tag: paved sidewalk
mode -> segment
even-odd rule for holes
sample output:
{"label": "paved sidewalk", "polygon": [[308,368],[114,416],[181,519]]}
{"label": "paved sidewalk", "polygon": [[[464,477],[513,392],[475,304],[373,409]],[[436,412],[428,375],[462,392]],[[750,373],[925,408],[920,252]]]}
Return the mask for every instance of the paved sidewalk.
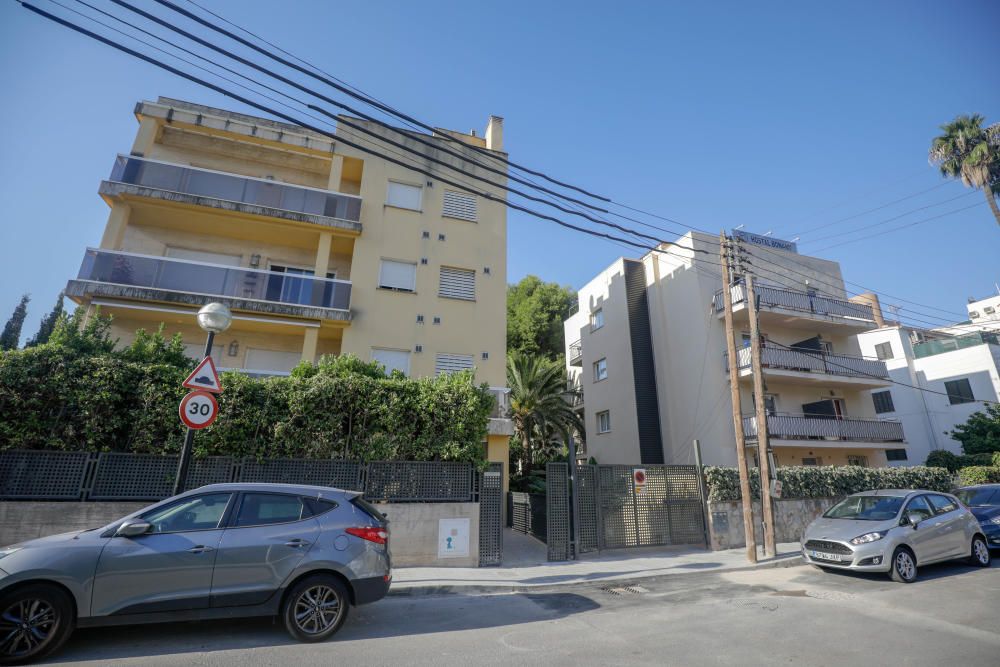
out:
{"label": "paved sidewalk", "polygon": [[778,556],[768,559],[761,558],[756,565],[749,563],[743,548],[716,552],[684,547],[655,547],[605,551],[598,554],[587,554],[579,561],[547,562],[545,545],[533,538],[506,529],[504,536],[504,565],[500,567],[470,568],[416,567],[394,569],[391,595],[409,595],[457,592],[462,593],[482,592],[487,593],[515,592],[533,588],[601,581],[630,580],[657,576],[795,566],[802,563],[799,544],[795,543],[778,544]]}

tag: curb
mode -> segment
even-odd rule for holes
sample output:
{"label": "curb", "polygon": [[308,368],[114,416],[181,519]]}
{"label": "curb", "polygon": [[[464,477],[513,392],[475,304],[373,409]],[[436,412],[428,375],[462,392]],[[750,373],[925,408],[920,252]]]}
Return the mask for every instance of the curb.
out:
{"label": "curb", "polygon": [[457,595],[487,595],[522,594],[550,589],[601,583],[606,582],[641,580],[700,574],[740,572],[794,567],[805,564],[799,554],[791,554],[777,559],[752,565],[706,570],[685,570],[668,573],[654,573],[644,574],[640,571],[624,575],[614,575],[603,578],[583,579],[558,583],[529,585],[510,583],[457,585],[451,584],[441,584],[408,586],[404,588],[389,588],[388,597],[423,597]]}

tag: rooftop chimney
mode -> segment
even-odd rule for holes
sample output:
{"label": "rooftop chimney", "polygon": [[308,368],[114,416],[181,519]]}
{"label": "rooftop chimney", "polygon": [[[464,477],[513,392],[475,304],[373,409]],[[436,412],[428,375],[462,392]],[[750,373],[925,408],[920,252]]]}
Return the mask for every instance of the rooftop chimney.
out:
{"label": "rooftop chimney", "polygon": [[503,118],[495,115],[491,115],[485,131],[486,148],[492,150],[503,151]]}

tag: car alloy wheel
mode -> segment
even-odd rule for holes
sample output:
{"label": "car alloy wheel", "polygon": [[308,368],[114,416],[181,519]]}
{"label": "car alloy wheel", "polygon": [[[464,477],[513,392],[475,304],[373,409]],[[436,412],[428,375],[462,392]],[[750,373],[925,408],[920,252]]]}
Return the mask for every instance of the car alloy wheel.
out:
{"label": "car alloy wheel", "polygon": [[975,537],[973,540],[972,547],[973,563],[982,567],[988,567],[991,563],[991,556],[986,541],[979,537]]}
{"label": "car alloy wheel", "polygon": [[332,587],[325,584],[317,584],[306,589],[299,594],[294,603],[294,621],[298,629],[306,635],[320,635],[326,632],[336,625],[342,612],[342,603],[339,595]]}
{"label": "car alloy wheel", "polygon": [[25,597],[16,601],[0,613],[0,654],[5,658],[28,658],[42,651],[51,640],[59,625],[60,619],[59,611],[46,600],[32,597]]}
{"label": "car alloy wheel", "polygon": [[909,583],[915,580],[916,576],[916,565],[912,554],[906,549],[900,548],[896,550],[893,559],[893,578],[898,581]]}

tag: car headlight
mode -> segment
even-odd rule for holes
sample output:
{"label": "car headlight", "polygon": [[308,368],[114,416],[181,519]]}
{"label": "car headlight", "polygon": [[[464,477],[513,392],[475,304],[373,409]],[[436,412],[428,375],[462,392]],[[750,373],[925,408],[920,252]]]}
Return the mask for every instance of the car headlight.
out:
{"label": "car headlight", "polygon": [[20,550],[23,547],[16,546],[10,547],[0,548],[0,559],[10,555]]}
{"label": "car headlight", "polygon": [[854,545],[859,545],[874,542],[883,538],[888,534],[888,529],[883,531],[870,532],[854,538],[849,542]]}
{"label": "car headlight", "polygon": [[992,518],[989,522],[996,525],[1000,525],[1000,516],[997,516]]}

